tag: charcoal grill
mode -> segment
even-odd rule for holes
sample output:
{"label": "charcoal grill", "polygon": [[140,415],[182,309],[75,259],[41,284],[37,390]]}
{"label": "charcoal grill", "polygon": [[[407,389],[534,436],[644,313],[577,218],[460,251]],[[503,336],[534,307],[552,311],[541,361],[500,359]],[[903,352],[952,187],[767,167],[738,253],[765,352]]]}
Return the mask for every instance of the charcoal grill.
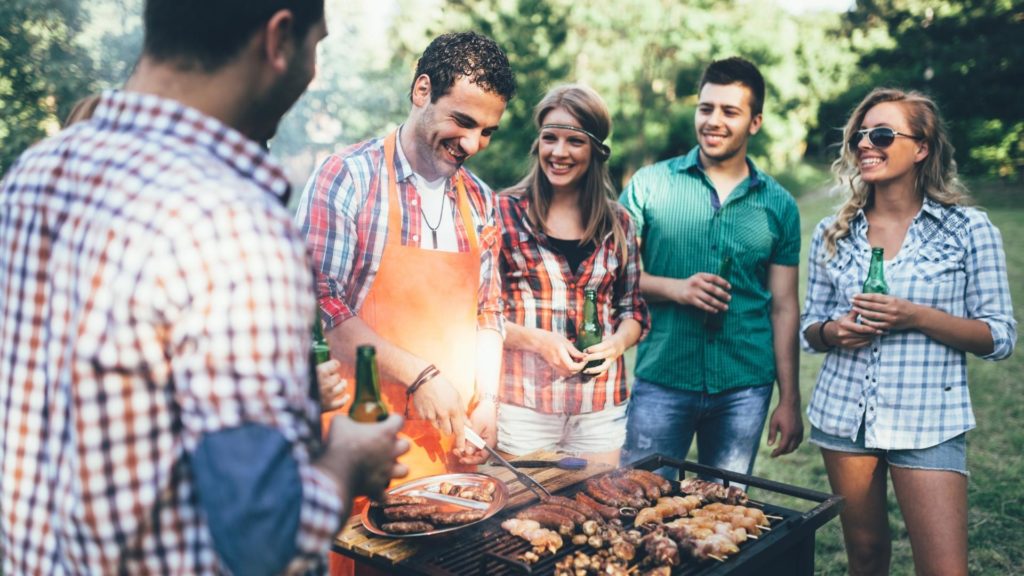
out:
{"label": "charcoal grill", "polygon": [[[683,564],[672,571],[673,576],[749,575],[814,575],[815,531],[838,514],[843,504],[841,497],[694,463],[654,455],[633,464],[634,468],[651,470],[667,467],[679,469],[681,478],[696,475],[729,483],[739,483],[760,489],[757,495],[765,513],[782,519],[772,521],[771,531],[763,533],[758,540],[746,542],[740,546],[740,552],[721,562],[714,560],[697,561],[685,555]],[[368,557],[360,560],[393,573],[428,576],[476,575],[485,576],[520,575],[551,575],[558,561],[578,550],[593,553],[588,545],[573,545],[567,538],[564,545],[555,555],[546,555],[538,562],[529,565],[518,560],[519,556],[532,548],[528,542],[507,532],[500,527],[501,522],[515,514],[520,507],[506,510],[485,522],[447,536],[440,536],[429,546],[424,546],[420,552],[396,565]],[[767,503],[773,494],[789,496],[814,503],[813,507],[803,512]],[[555,492],[570,497],[583,488],[583,483],[579,482]]]}

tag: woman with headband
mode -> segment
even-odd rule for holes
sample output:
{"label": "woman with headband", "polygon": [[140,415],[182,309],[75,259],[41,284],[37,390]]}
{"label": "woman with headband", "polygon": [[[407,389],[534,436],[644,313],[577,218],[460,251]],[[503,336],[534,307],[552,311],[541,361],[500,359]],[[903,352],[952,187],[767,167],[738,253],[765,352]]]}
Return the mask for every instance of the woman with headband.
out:
{"label": "woman with headband", "polygon": [[[607,107],[596,91],[581,85],[564,85],[551,90],[535,108],[534,120],[540,132],[531,149],[532,164],[525,178],[499,196],[498,207],[502,236],[501,269],[507,331],[498,421],[498,449],[516,456],[540,449],[570,453],[593,461],[617,464],[625,436],[625,408],[628,397],[623,352],[637,342],[650,322],[639,291],[640,272],[635,229],[625,210],[620,207],[606,167],[611,150],[604,142],[612,127]],[[583,318],[585,291],[595,291],[598,317],[604,336],[601,342],[580,350],[576,345],[576,335]]]}

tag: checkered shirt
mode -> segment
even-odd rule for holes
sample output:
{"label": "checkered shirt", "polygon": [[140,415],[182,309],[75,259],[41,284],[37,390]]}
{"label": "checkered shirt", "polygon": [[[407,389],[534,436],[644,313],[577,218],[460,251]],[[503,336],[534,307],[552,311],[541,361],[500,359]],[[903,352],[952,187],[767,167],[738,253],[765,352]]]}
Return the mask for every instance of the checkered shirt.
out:
{"label": "checkered shirt", "polygon": [[251,422],[273,427],[291,442],[304,487],[296,556],[289,568],[299,571],[320,562],[342,520],[335,483],[310,465],[310,454],[319,441],[311,430],[317,410],[307,388],[309,331],[314,312],[310,268],[303,243],[282,203],[289,189],[282,171],[257,144],[216,120],[172,101],[138,93],[106,92],[90,121],[77,124],[25,152],[0,185],[0,447],[0,533],[4,574],[221,574],[226,570],[217,557],[192,479],[189,455],[203,435]]}
{"label": "checkered shirt", "polygon": [[[827,353],[807,411],[811,424],[829,434],[854,439],[863,420],[866,447],[885,449],[918,449],[934,446],[975,427],[967,384],[966,353],[933,340],[919,331],[905,330],[877,337],[870,346],[853,350],[837,348]],[[990,327],[995,349],[983,358],[996,361],[1010,356],[1015,345],[1016,335],[1001,235],[981,210],[960,206],[944,207],[928,199],[910,227],[904,245],[891,263],[887,263],[885,272],[890,294],[959,317],[981,320]],[[837,255],[827,260],[822,236],[834,217],[825,218],[817,227],[811,244],[807,294],[801,324],[801,338],[804,349],[813,352],[803,333],[812,324],[841,317],[852,309],[852,296],[860,292],[870,263],[871,248],[867,240],[867,221],[862,211],[852,219],[850,234],[837,243]]]}
{"label": "checkered shirt", "polygon": [[[502,273],[506,319],[519,325],[557,333],[573,340],[583,315],[584,291],[591,288],[596,291],[598,314],[605,335],[612,335],[623,320],[631,318],[639,322],[645,334],[649,326],[649,315],[639,289],[640,267],[635,228],[626,210],[617,203],[613,203],[615,214],[626,232],[627,258],[623,261],[610,233],[576,271],[570,270],[567,259],[552,248],[544,233],[533,228],[527,218],[530,201],[528,197],[503,194],[497,198],[502,240],[500,266]],[[540,354],[516,349],[505,349],[500,397],[503,403],[526,407],[543,413],[578,414],[595,412],[624,403],[629,395],[624,358],[620,356],[607,371],[595,377],[581,374],[567,377],[558,376]]]}
{"label": "checkered shirt", "polygon": [[[358,143],[327,157],[309,179],[298,205],[295,221],[305,237],[318,272],[317,290],[324,325],[327,330],[357,315],[376,277],[381,261],[388,232],[388,172],[384,164],[384,138],[378,138]],[[493,192],[464,166],[451,179],[447,188],[448,198],[457,206],[455,180],[458,173],[462,176],[481,253],[478,299],[478,329],[490,328],[503,333],[500,277],[497,265],[499,241],[495,220]],[[419,246],[423,229],[419,205],[420,199],[412,178],[413,170],[407,159],[396,153],[394,163],[400,206],[402,213],[401,245]],[[459,252],[469,252],[469,238],[461,217],[455,219]]]}

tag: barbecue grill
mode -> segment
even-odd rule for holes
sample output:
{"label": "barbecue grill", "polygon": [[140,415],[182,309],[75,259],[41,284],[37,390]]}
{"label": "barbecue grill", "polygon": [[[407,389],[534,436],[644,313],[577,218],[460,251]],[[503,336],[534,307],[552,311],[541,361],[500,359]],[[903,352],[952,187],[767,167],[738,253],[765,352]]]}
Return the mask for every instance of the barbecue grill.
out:
{"label": "barbecue grill", "polygon": [[[772,522],[770,532],[763,533],[758,540],[742,543],[739,552],[722,561],[711,560],[697,561],[683,554],[684,562],[672,571],[672,575],[742,575],[746,574],[809,575],[814,574],[814,547],[816,530],[838,514],[843,504],[841,497],[694,463],[653,455],[636,463],[631,467],[648,470],[670,467],[678,469],[682,478],[697,474],[708,479],[717,479],[726,484],[739,483],[758,488],[757,499],[766,514],[781,518]],[[553,555],[544,555],[539,562],[528,564],[518,560],[521,555],[532,549],[530,543],[505,531],[500,525],[502,521],[515,515],[522,506],[505,510],[484,522],[436,539],[431,545],[422,547],[418,553],[394,565],[371,557],[361,560],[393,572],[412,575],[435,576],[470,575],[492,576],[529,574],[551,575],[558,561],[580,550],[590,553],[595,551],[587,545],[574,545],[567,538],[563,547]],[[782,495],[808,501],[815,505],[803,512],[771,504],[771,495]],[[555,492],[570,497],[583,488],[583,482],[578,482]]]}

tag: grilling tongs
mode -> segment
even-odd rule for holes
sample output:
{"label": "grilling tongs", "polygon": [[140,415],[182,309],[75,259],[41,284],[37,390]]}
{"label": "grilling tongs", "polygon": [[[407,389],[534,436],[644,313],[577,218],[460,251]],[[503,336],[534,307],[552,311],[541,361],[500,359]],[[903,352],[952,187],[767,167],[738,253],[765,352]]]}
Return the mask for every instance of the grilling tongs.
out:
{"label": "grilling tongs", "polygon": [[465,426],[464,435],[469,442],[478,448],[486,450],[489,454],[503,466],[512,472],[515,476],[525,487],[533,492],[542,500],[551,496],[550,492],[542,485],[530,476],[515,467],[492,448],[474,431],[469,426]]}

